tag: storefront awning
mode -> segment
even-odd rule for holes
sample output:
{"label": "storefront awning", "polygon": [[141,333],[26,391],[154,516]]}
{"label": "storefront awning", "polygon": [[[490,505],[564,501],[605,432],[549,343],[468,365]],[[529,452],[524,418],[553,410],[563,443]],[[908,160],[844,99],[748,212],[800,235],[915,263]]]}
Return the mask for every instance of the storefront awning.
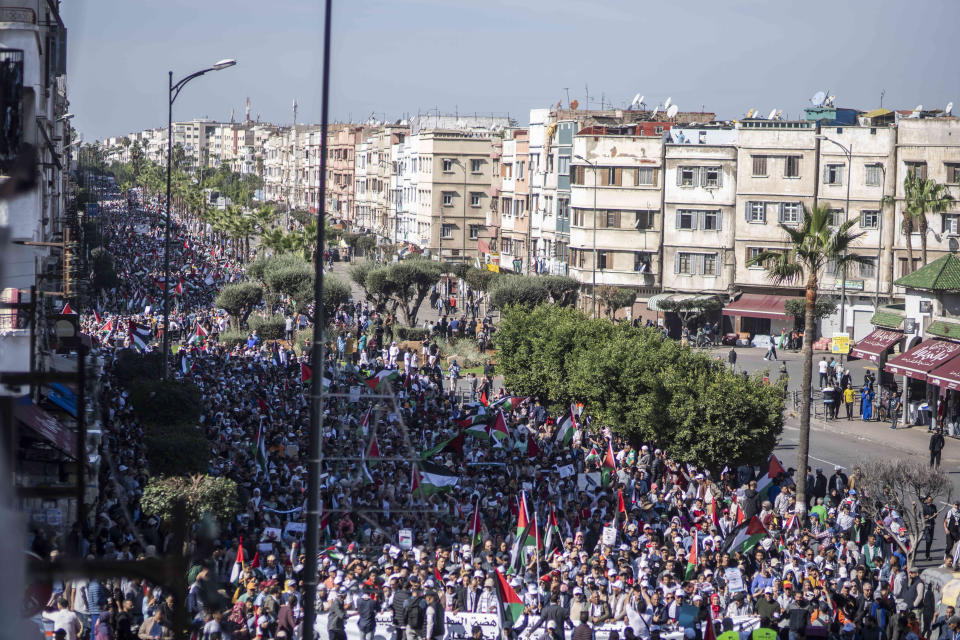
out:
{"label": "storefront awning", "polygon": [[660,303],[667,300],[674,302],[681,302],[691,300],[704,301],[717,297],[713,295],[670,293],[660,293],[650,297],[647,302],[647,309],[653,311],[664,311]]}
{"label": "storefront awning", "polygon": [[722,311],[722,315],[749,317],[753,318],[784,319],[788,318],[785,308],[785,303],[789,298],[785,296],[749,294],[743,294],[739,299],[727,305]]}
{"label": "storefront awning", "polygon": [[931,372],[926,379],[928,383],[939,386],[941,390],[948,389],[956,391],[960,391],[960,357],[951,360]]}
{"label": "storefront awning", "polygon": [[853,357],[878,362],[881,355],[903,338],[903,332],[882,329],[877,329],[861,340],[855,345],[850,354]]}
{"label": "storefront awning", "polygon": [[14,413],[17,419],[37,434],[48,441],[61,451],[74,458],[76,454],[76,434],[62,424],[55,418],[32,402],[28,396],[21,397],[15,407]]}
{"label": "storefront awning", "polygon": [[940,367],[960,354],[960,343],[937,340],[929,340],[916,346],[912,349],[888,361],[885,370],[895,375],[904,375],[917,380],[926,380],[929,373]]}
{"label": "storefront awning", "polygon": [[660,302],[664,300],[668,299],[674,294],[668,293],[660,293],[650,297],[647,302],[647,306],[648,310],[653,311],[662,311],[659,305]]}

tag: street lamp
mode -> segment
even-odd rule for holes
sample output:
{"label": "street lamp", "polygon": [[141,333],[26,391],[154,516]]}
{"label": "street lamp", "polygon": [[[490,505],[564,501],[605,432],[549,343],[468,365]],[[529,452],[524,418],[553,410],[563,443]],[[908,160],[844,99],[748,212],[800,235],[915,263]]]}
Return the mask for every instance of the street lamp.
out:
{"label": "street lamp", "polygon": [[594,196],[593,215],[593,253],[592,276],[592,294],[594,310],[594,318],[598,318],[598,301],[596,291],[596,274],[598,257],[597,244],[597,210],[598,168],[596,164],[579,155],[573,155],[575,159],[585,162],[593,168],[593,176],[594,180],[593,191]]}
{"label": "street lamp", "polygon": [[163,324],[162,348],[163,360],[163,378],[167,380],[169,365],[168,360],[169,340],[169,257],[171,226],[171,172],[172,150],[172,107],[182,88],[191,80],[212,71],[218,71],[235,65],[236,61],[232,59],[223,59],[211,66],[191,74],[174,83],[172,70],[168,72],[168,142],[167,165],[165,230],[164,249]]}
{"label": "street lamp", "polygon": [[[847,159],[846,194],[846,200],[844,216],[844,222],[846,222],[849,216],[850,196],[850,186],[852,179],[852,143],[849,148],[830,138],[825,135],[819,134],[815,138],[829,142],[840,148],[843,152]],[[841,320],[841,332],[846,334],[845,306],[846,298],[846,284],[847,278],[846,265],[845,262],[842,268],[840,322]],[[842,256],[846,257],[847,250],[845,246]],[[841,352],[840,357],[840,362],[843,363],[843,355]]]}

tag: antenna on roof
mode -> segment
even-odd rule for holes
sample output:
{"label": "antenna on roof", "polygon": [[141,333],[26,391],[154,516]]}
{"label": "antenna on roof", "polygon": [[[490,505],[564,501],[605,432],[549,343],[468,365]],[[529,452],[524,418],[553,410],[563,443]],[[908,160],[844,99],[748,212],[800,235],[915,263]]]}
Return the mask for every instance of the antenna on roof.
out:
{"label": "antenna on roof", "polygon": [[671,106],[671,102],[672,98],[670,97],[669,97],[665,100],[663,107],[665,108],[663,109],[667,109]]}
{"label": "antenna on roof", "polygon": [[777,109],[773,108],[770,112],[767,117],[767,120],[772,120],[776,117],[777,113]]}
{"label": "antenna on roof", "polygon": [[634,97],[630,104],[630,108],[631,110],[637,107],[642,103],[644,96],[638,93]]}
{"label": "antenna on roof", "polygon": [[659,111],[660,108],[659,105],[655,107],[651,115],[651,117],[652,117],[656,116]]}
{"label": "antenna on roof", "polygon": [[829,95],[824,104],[824,106],[828,106],[833,107],[834,105],[835,100],[835,96],[833,95]]}
{"label": "antenna on roof", "polygon": [[666,112],[667,117],[671,119],[675,117],[679,113],[679,108],[675,103],[669,106]]}
{"label": "antenna on roof", "polygon": [[945,106],[944,113],[945,116],[949,116],[951,113],[954,105],[952,101]]}
{"label": "antenna on roof", "polygon": [[810,99],[811,104],[816,107],[822,107],[827,97],[826,92],[822,91],[817,91]]}

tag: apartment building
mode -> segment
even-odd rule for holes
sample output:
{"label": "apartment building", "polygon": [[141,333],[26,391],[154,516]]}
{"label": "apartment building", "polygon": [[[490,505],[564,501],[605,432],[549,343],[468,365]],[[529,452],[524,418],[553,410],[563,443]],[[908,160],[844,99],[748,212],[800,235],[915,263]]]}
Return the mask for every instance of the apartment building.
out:
{"label": "apartment building", "polygon": [[[663,262],[662,291],[686,294],[728,294],[735,278],[734,236],[737,225],[737,129],[730,125],[684,126],[671,128],[664,152]],[[639,260],[638,269],[645,270],[652,259]],[[652,227],[654,220],[642,219],[637,224]]]}
{"label": "apartment building", "polygon": [[368,137],[357,146],[355,153],[355,188],[354,223],[358,228],[375,233],[380,242],[393,242],[393,231],[396,227],[396,215],[392,207],[394,175],[393,148],[403,142],[409,133],[409,128],[404,125],[389,125],[372,129]]}
{"label": "apartment building", "polygon": [[417,137],[418,150],[414,160],[414,171],[418,171],[416,200],[417,206],[417,244],[435,259],[454,261],[472,261],[478,256],[477,239],[485,223],[492,175],[492,136],[490,132],[469,132],[454,130],[421,130]]}
{"label": "apartment building", "polygon": [[409,135],[391,146],[391,160],[394,166],[391,178],[391,187],[393,191],[392,207],[394,222],[391,241],[398,244],[403,243],[415,245],[419,240],[418,225],[417,221],[419,172],[415,169],[419,151],[419,136]]}
{"label": "apartment building", "polygon": [[[499,196],[500,230],[499,238],[500,268],[517,273],[524,273],[529,271],[527,250],[529,246],[531,205],[530,200],[530,164],[529,133],[527,129],[511,129],[506,131],[502,141],[502,153],[499,164],[500,188]],[[471,206],[479,206],[480,197],[476,194],[471,194]]]}
{"label": "apartment building", "polygon": [[570,178],[571,197],[570,254],[570,275],[584,284],[582,299],[586,307],[593,309],[593,285],[608,285],[635,288],[642,302],[659,291],[662,282],[661,235],[663,228],[663,204],[664,134],[673,126],[672,122],[644,122],[635,124],[608,126],[594,125],[582,129],[573,138]]}
{"label": "apartment building", "polygon": [[332,127],[328,143],[327,210],[333,220],[347,223],[351,222],[354,214],[354,189],[355,147],[366,138],[368,128],[358,125],[341,125]]}

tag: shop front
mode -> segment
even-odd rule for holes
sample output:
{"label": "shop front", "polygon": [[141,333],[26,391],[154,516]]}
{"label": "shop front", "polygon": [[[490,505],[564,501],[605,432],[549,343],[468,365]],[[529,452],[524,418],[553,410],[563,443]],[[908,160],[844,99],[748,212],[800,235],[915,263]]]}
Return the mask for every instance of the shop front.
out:
{"label": "shop front", "polygon": [[795,329],[795,318],[786,312],[785,303],[792,297],[775,295],[743,294],[736,300],[726,305],[721,312],[730,319],[729,329],[736,334],[738,343],[744,343],[760,347],[768,346],[771,337],[778,337],[783,330],[788,334]]}
{"label": "shop front", "polygon": [[932,418],[936,414],[938,398],[941,394],[939,382],[943,377],[932,378],[931,374],[941,369],[948,371],[947,365],[960,366],[960,361],[955,361],[960,354],[960,343],[933,339],[921,343],[906,352],[891,359],[886,363],[886,371],[891,374],[904,377],[903,391],[904,421],[908,424],[929,424]]}

